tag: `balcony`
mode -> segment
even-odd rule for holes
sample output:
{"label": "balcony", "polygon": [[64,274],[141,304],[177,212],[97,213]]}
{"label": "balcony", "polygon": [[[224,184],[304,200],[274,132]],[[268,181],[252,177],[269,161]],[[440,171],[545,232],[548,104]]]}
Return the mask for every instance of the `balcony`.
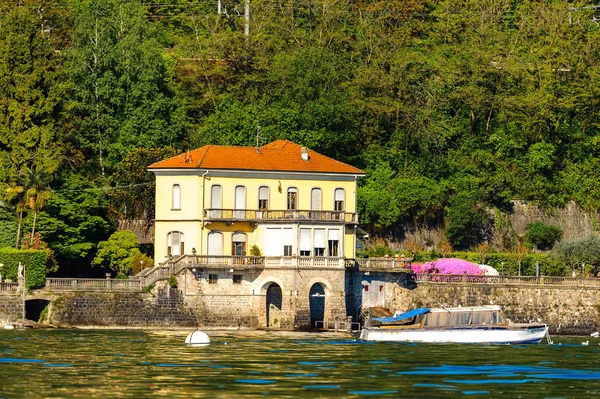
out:
{"label": "balcony", "polygon": [[358,224],[358,214],[342,211],[325,211],[303,210],[247,210],[225,209],[204,209],[204,222],[235,222],[239,221],[260,223],[277,222],[300,222],[304,221],[311,222],[318,222],[351,224],[355,225]]}

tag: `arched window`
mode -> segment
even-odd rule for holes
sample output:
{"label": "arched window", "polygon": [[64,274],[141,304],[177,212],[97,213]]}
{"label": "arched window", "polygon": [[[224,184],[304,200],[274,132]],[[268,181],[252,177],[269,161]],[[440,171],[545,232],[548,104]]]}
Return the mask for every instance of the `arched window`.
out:
{"label": "arched window", "polygon": [[259,189],[259,210],[268,210],[269,195],[269,191],[268,187],[262,185]]}
{"label": "arched window", "polygon": [[223,256],[223,236],[221,232],[209,232],[207,240],[207,254],[211,256]]}
{"label": "arched window", "polygon": [[242,232],[236,232],[232,234],[232,256],[245,256],[246,254],[246,234]]}
{"label": "arched window", "polygon": [[313,188],[311,192],[311,210],[321,210],[322,208],[322,192],[320,188]]}
{"label": "arched window", "polygon": [[184,254],[184,234],[180,232],[169,232],[167,235],[167,254],[174,256],[179,256]]}
{"label": "arched window", "polygon": [[222,207],[222,187],[219,185],[213,185],[211,188],[211,208],[214,209],[221,209]]}
{"label": "arched window", "polygon": [[213,185],[211,188],[211,193],[210,206],[211,210],[208,217],[215,218],[222,218],[222,187],[219,185]]}
{"label": "arched window", "polygon": [[245,213],[244,211],[246,207],[246,188],[243,186],[237,186],[235,189],[235,212],[234,217],[240,219],[245,218]]}
{"label": "arched window", "polygon": [[175,210],[180,210],[181,208],[181,188],[179,184],[174,184],[172,190],[172,209]]}
{"label": "arched window", "polygon": [[290,210],[294,210],[298,209],[298,192],[297,188],[293,187],[289,187],[287,191],[287,209]]}
{"label": "arched window", "polygon": [[335,195],[334,210],[337,211],[344,211],[345,209],[345,190],[341,188],[339,188],[335,190]]}

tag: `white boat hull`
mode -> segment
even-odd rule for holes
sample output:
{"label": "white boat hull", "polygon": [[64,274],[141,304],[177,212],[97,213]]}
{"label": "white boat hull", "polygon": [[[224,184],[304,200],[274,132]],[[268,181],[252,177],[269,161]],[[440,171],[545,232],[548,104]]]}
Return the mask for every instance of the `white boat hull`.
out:
{"label": "white boat hull", "polygon": [[468,343],[501,344],[538,343],[547,335],[548,330],[548,326],[544,324],[537,324],[533,325],[511,325],[507,327],[493,326],[487,326],[459,327],[444,329],[431,329],[417,328],[413,329],[397,328],[382,328],[376,327],[368,328],[364,328],[361,333],[360,339],[367,341],[390,342],[413,342],[436,343]]}

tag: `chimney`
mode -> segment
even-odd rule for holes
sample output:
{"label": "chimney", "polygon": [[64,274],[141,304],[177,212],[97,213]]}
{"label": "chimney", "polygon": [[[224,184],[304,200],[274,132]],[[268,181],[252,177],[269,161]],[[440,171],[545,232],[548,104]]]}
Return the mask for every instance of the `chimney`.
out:
{"label": "chimney", "polygon": [[303,161],[307,162],[309,160],[309,156],[308,149],[309,148],[303,147],[301,149],[301,157]]}

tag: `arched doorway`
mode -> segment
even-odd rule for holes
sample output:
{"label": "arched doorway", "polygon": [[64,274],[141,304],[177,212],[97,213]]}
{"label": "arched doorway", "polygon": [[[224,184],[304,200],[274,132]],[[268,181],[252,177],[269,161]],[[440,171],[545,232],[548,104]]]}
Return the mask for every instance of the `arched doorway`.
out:
{"label": "arched doorway", "polygon": [[320,328],[322,324],[317,322],[324,322],[325,304],[325,290],[322,284],[316,282],[311,288],[309,294],[310,316],[311,324],[311,328],[316,328],[318,323]]}
{"label": "arched doorway", "polygon": [[281,318],[282,300],[282,289],[277,283],[273,283],[269,285],[266,291],[266,327],[280,327]]}

